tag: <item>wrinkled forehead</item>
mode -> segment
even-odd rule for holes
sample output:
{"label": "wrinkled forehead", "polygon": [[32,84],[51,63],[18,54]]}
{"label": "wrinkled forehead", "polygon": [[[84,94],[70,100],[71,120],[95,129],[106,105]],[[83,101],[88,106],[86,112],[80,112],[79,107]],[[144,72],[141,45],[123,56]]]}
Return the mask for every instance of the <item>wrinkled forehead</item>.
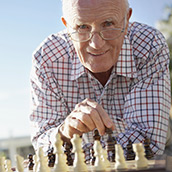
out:
{"label": "wrinkled forehead", "polygon": [[125,0],[63,0],[63,13],[65,18],[70,20],[70,21],[74,19],[75,18],[84,18],[85,16],[90,17],[88,16],[93,17],[91,16],[96,15],[96,17],[100,17],[105,14],[107,13],[111,13],[115,15],[125,14]]}

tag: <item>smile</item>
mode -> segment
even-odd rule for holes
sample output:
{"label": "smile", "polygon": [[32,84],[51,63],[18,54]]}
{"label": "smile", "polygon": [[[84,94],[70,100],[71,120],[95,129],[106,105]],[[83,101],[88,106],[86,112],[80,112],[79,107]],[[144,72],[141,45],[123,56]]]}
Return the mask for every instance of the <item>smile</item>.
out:
{"label": "smile", "polygon": [[105,54],[109,51],[107,49],[107,51],[100,53],[93,53],[89,52],[90,55],[96,56],[100,56]]}

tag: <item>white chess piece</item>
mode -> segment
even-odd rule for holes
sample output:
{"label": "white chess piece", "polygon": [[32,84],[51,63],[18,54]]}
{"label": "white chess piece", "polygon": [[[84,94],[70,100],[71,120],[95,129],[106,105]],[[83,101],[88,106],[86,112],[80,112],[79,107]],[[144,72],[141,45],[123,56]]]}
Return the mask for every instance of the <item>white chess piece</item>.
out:
{"label": "white chess piece", "polygon": [[108,161],[108,157],[107,150],[106,149],[102,149],[102,159],[106,167],[106,168],[111,166],[110,163],[109,159]]}
{"label": "white chess piece", "polygon": [[41,147],[39,147],[37,154],[37,160],[38,164],[37,167],[36,172],[50,172],[50,168],[48,166],[47,159],[44,155],[43,148]]}
{"label": "white chess piece", "polygon": [[15,156],[16,162],[16,167],[18,172],[24,172],[24,166],[23,161],[24,163],[24,158],[22,156],[18,155]]}
{"label": "white chess piece", "polygon": [[88,170],[86,163],[85,165],[85,160],[83,151],[81,145],[82,139],[78,136],[80,135],[74,134],[72,139],[71,140],[73,147],[72,153],[73,152],[75,154],[73,165],[74,172],[87,172]]}
{"label": "white chess piece", "polygon": [[115,162],[116,160],[115,165],[115,169],[119,169],[117,170],[122,169],[127,169],[127,166],[124,155],[124,152],[120,144],[115,144]]}
{"label": "white chess piece", "polygon": [[11,169],[11,162],[8,158],[6,161],[5,159],[5,166],[6,170],[4,171],[9,172],[13,172]]}
{"label": "white chess piece", "polygon": [[94,156],[96,157],[94,166],[94,170],[97,171],[106,171],[106,164],[104,162],[102,157],[103,151],[102,147],[99,140],[95,140],[94,143],[93,150],[94,148]]}
{"label": "white chess piece", "polygon": [[5,172],[5,164],[4,166],[5,162],[5,157],[0,157],[0,172]]}
{"label": "white chess piece", "polygon": [[136,164],[135,162],[136,168],[144,168],[148,166],[148,161],[145,156],[145,150],[142,143],[134,143],[133,145],[133,149],[136,155],[135,158]]}
{"label": "white chess piece", "polygon": [[54,145],[54,153],[56,154],[56,158],[55,165],[53,171],[54,172],[65,172],[69,171],[69,168],[66,162],[67,158],[62,149],[62,142],[61,137],[59,133],[57,133]]}
{"label": "white chess piece", "polygon": [[33,168],[33,172],[36,172],[37,170],[38,163],[37,158],[38,160],[36,153],[33,157],[34,164]]}

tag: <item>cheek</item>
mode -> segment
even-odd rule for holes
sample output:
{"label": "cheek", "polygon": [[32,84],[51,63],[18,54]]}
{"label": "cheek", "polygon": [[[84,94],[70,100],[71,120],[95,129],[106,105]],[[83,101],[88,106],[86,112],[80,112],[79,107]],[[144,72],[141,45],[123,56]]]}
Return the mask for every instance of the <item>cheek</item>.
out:
{"label": "cheek", "polygon": [[86,47],[85,43],[83,43],[73,42],[75,49],[76,53],[77,51],[77,55],[78,55],[80,60],[83,61],[84,61],[84,57],[86,54]]}

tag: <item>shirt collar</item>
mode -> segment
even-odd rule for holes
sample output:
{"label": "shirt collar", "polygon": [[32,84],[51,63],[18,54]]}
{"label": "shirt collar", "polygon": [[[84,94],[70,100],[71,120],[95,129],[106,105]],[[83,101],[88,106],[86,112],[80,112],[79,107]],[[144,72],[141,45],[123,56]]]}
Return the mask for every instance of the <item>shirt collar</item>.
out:
{"label": "shirt collar", "polygon": [[[120,75],[131,78],[135,78],[137,77],[137,73],[136,66],[134,58],[132,51],[132,47],[130,43],[129,38],[126,36],[125,36],[123,45],[120,52],[118,61],[112,72],[112,76],[114,74]],[[71,76],[71,80],[75,80],[79,78],[82,75],[86,73],[86,69],[84,67],[81,63],[78,57],[73,45],[72,46],[72,41],[69,41],[69,53],[71,58],[72,64]]]}

